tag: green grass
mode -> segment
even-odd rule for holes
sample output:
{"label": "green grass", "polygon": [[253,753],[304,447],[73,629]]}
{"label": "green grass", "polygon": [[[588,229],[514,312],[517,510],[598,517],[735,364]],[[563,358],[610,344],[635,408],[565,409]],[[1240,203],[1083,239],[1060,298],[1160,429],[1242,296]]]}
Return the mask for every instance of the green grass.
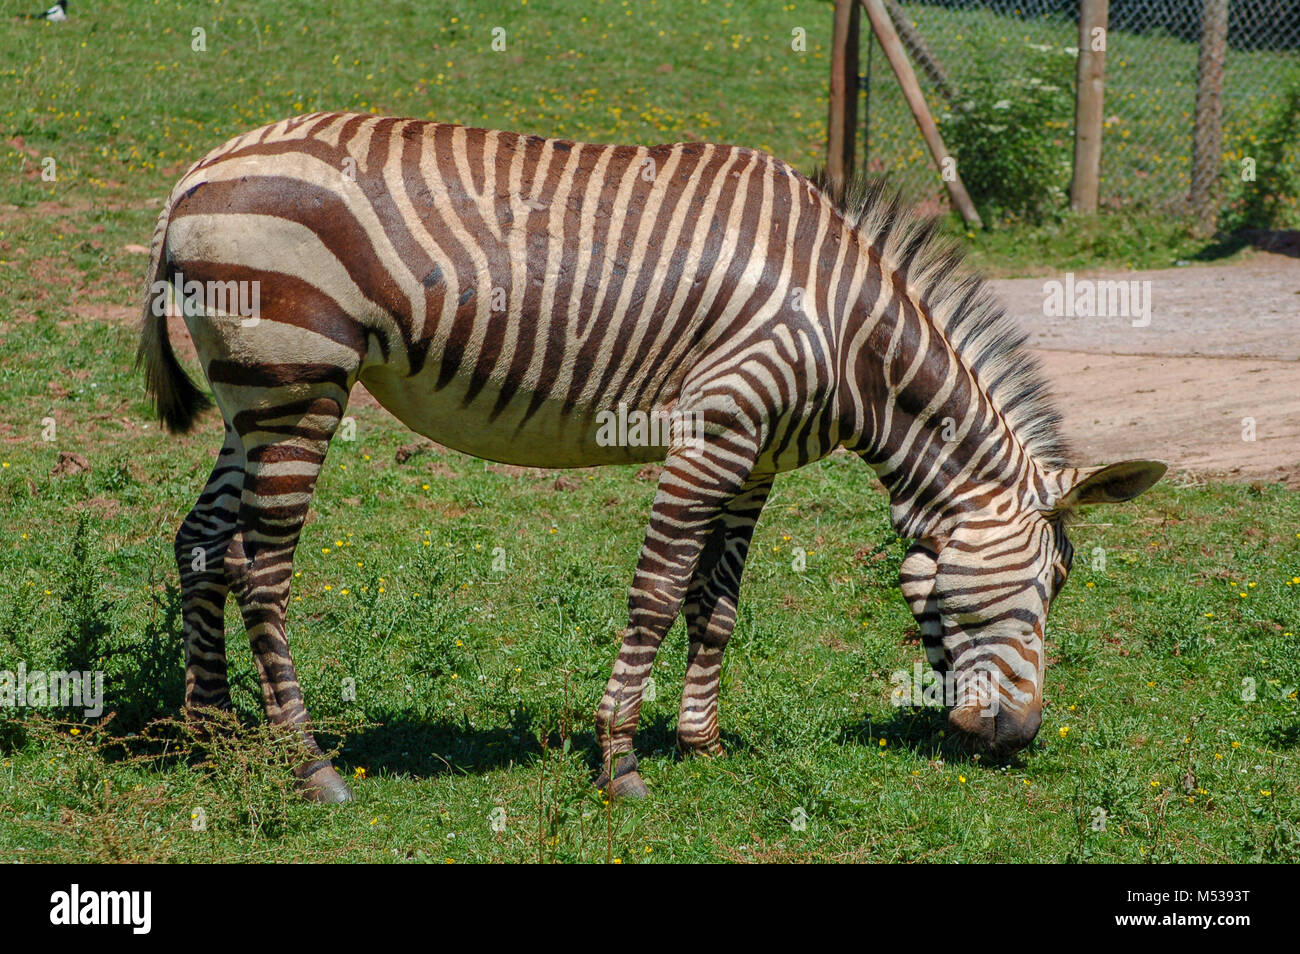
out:
{"label": "green grass", "polygon": [[[348,777],[364,768],[356,804],[329,810],[298,804],[286,791],[283,746],[251,728],[261,719],[258,680],[232,604],[228,613],[234,695],[244,749],[221,748],[210,769],[172,734],[166,759],[143,758],[158,747],[114,740],[178,709],[182,686],[170,534],[199,489],[219,439],[214,417],[193,438],[166,438],[150,427],[128,364],[134,336],[128,327],[54,325],[38,338],[5,334],[0,361],[11,372],[0,423],[30,437],[5,446],[0,478],[0,658],[55,669],[58,644],[89,633],[87,650],[106,672],[109,707],[119,713],[103,735],[28,717],[8,723],[0,769],[0,858],[294,859],[621,860],[1300,860],[1296,709],[1300,496],[1281,487],[1160,485],[1137,505],[1089,511],[1072,533],[1080,556],[1051,620],[1046,722],[1035,746],[1011,766],[982,765],[948,744],[938,714],[894,709],[889,675],[922,659],[912,623],[894,584],[902,548],[887,526],[886,501],[861,463],[840,456],[782,479],[757,534],[722,693],[727,760],[678,760],[671,745],[686,650],[680,624],[664,643],[639,743],[650,802],[604,806],[586,786],[595,751],[589,723],[613,657],[653,484],[630,467],[572,472],[572,485],[434,450],[394,462],[410,434],[373,409],[356,409],[357,441],[335,443],[299,553],[289,628],[307,700],[341,746],[338,763]],[[42,402],[61,356],[97,353],[76,393]],[[50,477],[59,447],[85,454],[90,471]],[[41,443],[37,413],[63,421],[57,444]],[[1110,813],[1106,832],[1089,827],[1097,807]],[[807,551],[806,573],[792,570],[794,547]],[[507,828],[493,832],[489,816],[501,805]],[[193,832],[189,816],[201,808],[208,828]],[[1241,700],[1245,678],[1258,686],[1254,703]],[[1093,569],[1093,548],[1105,548],[1106,569]],[[797,808],[809,818],[803,832],[790,827]],[[344,679],[354,680],[355,702],[343,702]]]}
{"label": "green grass", "polygon": [[[590,140],[651,143],[687,139],[723,141],[764,148],[808,172],[824,158],[830,16],[823,2],[753,3],[677,0],[600,0],[580,14],[562,0],[475,4],[469,12],[449,3],[385,5],[381,19],[367,8],[308,2],[266,10],[253,3],[106,2],[78,12],[64,25],[13,21],[13,13],[30,9],[20,0],[0,0],[0,16],[13,25],[0,36],[0,166],[5,172],[0,221],[0,288],[29,282],[38,292],[75,280],[78,293],[120,304],[120,290],[140,265],[122,246],[146,244],[158,203],[189,164],[231,136],[299,111],[350,108]],[[1127,201],[1098,221],[1065,215],[1038,228],[992,230],[967,238],[981,267],[1005,276],[1080,266],[1165,267],[1215,249],[1157,202]],[[1018,22],[985,13],[914,8],[931,46],[958,79],[976,39],[993,50],[1064,39],[1059,22]],[[1114,40],[1124,51],[1110,75],[1114,116],[1154,107],[1177,113],[1189,91],[1153,98],[1160,75],[1189,54],[1175,39],[1125,36]],[[1263,112],[1295,72],[1280,53],[1232,54],[1224,162],[1234,161],[1247,149]],[[896,90],[878,74],[872,108],[882,127],[873,139],[873,152],[914,199],[939,186]],[[1144,134],[1155,155],[1133,161],[1124,142],[1107,143],[1106,185],[1164,181],[1143,163],[1171,163],[1190,153],[1181,119],[1176,131],[1161,125]],[[505,28],[506,50],[492,50],[493,28]],[[41,179],[45,159],[54,159],[57,182]],[[193,51],[193,29],[203,29],[206,52]],[[806,50],[791,49],[795,29],[805,30]],[[1180,181],[1162,191],[1166,198],[1184,189]]]}
{"label": "green grass", "polygon": [[1014,277],[1099,268],[1134,270],[1170,268],[1178,263],[1221,264],[1238,261],[1252,254],[1247,242],[1210,243],[1193,235],[1186,221],[1147,211],[1089,216],[1071,215],[1050,218],[1039,224],[987,229],[978,231],[968,229],[953,215],[941,220],[945,233],[965,247],[968,264],[989,277]]}
{"label": "green grass", "polygon": [[[233,605],[227,614],[238,733],[199,737],[172,722],[183,692],[171,534],[201,488],[220,438],[215,417],[186,439],[160,435],[131,366],[144,257],[123,247],[147,242],[158,202],[186,164],[231,134],[296,110],[350,106],[603,140],[660,141],[692,135],[767,147],[806,168],[818,157],[824,132],[826,6],[667,2],[593,4],[585,24],[561,4],[532,1],[451,20],[446,6],[386,8],[298,3],[267,17],[252,4],[102,4],[62,27],[17,23],[0,37],[0,116],[22,145],[0,145],[6,176],[0,240],[0,667],[48,668],[78,652],[104,669],[112,720],[104,727],[11,711],[0,724],[0,860],[822,860],[1300,861],[1297,701],[1285,692],[1300,684],[1300,495],[1280,487],[1162,484],[1131,507],[1090,511],[1075,529],[1077,568],[1051,619],[1046,721],[1036,745],[1009,766],[972,761],[943,736],[939,714],[894,709],[889,675],[923,658],[895,582],[900,554],[878,486],[862,464],[840,456],[781,479],[756,537],[721,697],[726,760],[678,760],[671,748],[686,647],[680,624],[664,643],[638,743],[650,801],[607,806],[588,786],[595,751],[590,720],[612,662],[654,483],[628,467],[557,474],[521,473],[435,450],[396,464],[395,451],[415,438],[378,412],[357,408],[357,441],[335,443],[300,550],[289,627],[308,703],[359,796],[354,804],[328,810],[300,803],[286,785],[292,748],[262,728],[256,672]],[[1043,252],[1032,232],[994,233],[980,263],[995,268],[1118,262],[1183,254],[1135,227],[1129,239],[1066,223]],[[90,470],[52,477],[60,450],[84,455]],[[58,159],[59,182],[42,183],[35,165],[46,154]],[[206,25],[208,53],[189,53],[189,24]],[[507,25],[510,51],[490,52],[490,26]],[[808,29],[808,53],[788,50],[793,25]],[[807,551],[806,572],[791,569],[795,546]],[[1243,702],[1243,679],[1255,680],[1256,701]],[[1094,547],[1106,550],[1106,570],[1091,567]],[[1091,828],[1098,807],[1109,813],[1104,832]]]}

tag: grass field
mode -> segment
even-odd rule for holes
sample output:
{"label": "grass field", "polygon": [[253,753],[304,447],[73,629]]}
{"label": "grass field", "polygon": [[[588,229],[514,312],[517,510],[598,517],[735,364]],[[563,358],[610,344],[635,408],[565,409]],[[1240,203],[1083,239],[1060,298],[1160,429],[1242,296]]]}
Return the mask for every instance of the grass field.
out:
{"label": "grass field", "polygon": [[[500,467],[434,449],[396,457],[416,439],[375,409],[355,408],[356,440],[334,442],[299,553],[289,627],[308,703],[359,799],[330,810],[298,802],[288,785],[289,746],[261,729],[257,675],[233,605],[227,611],[238,737],[197,740],[173,723],[183,692],[172,533],[203,484],[220,439],[215,416],[185,439],[159,433],[131,366],[144,257],[125,246],[147,243],[158,201],[189,162],[236,131],[298,110],[350,106],[603,140],[658,141],[694,136],[764,146],[808,168],[824,135],[826,5],[662,2],[592,4],[584,19],[565,4],[532,1],[469,14],[430,7],[294,4],[267,18],[255,4],[104,4],[60,27],[20,23],[0,36],[0,116],[6,127],[0,237],[0,669],[102,668],[112,719],[104,726],[12,709],[0,724],[0,860],[683,861],[725,860],[1088,861],[1300,861],[1300,639],[1300,494],[1283,489],[1167,480],[1131,506],[1087,511],[1074,530],[1076,569],[1051,618],[1044,726],[1035,745],[1009,764],[976,761],[944,738],[941,713],[891,705],[891,676],[924,658],[895,582],[903,547],[888,528],[885,496],[860,462],[840,456],[780,480],[756,537],[722,689],[725,760],[680,760],[671,748],[686,647],[680,624],[664,643],[638,743],[650,800],[609,805],[588,785],[595,752],[590,720],[611,665],[654,482],[634,467],[547,474]],[[1045,248],[1022,235],[985,248],[988,263],[1031,270],[1076,240]],[[1091,264],[1164,259],[1172,250],[1134,228],[1131,242],[1106,236]],[[53,475],[61,451],[83,455],[90,469]],[[787,39],[794,25],[808,28],[808,53],[796,57]],[[490,28],[507,26],[507,53],[490,52]],[[190,52],[192,27],[205,26],[207,53]],[[43,157],[56,158],[58,182],[40,180]]]}

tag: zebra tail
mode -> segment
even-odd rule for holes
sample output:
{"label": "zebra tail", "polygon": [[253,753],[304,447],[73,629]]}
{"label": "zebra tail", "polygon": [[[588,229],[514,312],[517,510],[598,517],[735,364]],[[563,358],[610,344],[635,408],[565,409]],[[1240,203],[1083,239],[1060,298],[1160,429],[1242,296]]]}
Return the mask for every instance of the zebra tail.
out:
{"label": "zebra tail", "polygon": [[159,418],[171,433],[186,433],[191,429],[198,414],[211,405],[211,401],[195,384],[178,361],[172,348],[167,331],[166,265],[163,257],[172,202],[169,198],[158,219],[153,236],[143,314],[142,332],[135,363],[136,368],[144,367],[146,393],[152,400]]}

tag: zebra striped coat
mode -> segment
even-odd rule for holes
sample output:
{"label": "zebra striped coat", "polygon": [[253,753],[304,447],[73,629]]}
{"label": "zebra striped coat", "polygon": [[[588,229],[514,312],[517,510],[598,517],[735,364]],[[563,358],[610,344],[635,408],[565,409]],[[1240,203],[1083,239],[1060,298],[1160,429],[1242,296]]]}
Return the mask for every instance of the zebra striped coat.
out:
{"label": "zebra striped coat", "polygon": [[[293,554],[327,447],[358,381],[411,429],[471,455],[520,465],[565,467],[649,460],[665,461],[629,598],[629,626],[596,718],[606,784],[619,796],[645,793],[632,749],[643,685],[663,636],[680,611],[689,626],[689,661],[677,732],[684,750],[720,754],[717,710],[721,657],[732,631],[745,552],[775,476],[845,447],[866,459],[890,492],[893,527],[912,541],[900,579],[933,666],[959,675],[949,721],[978,747],[1006,753],[1031,741],[1040,722],[1044,620],[1071,562],[1063,518],[1081,503],[1132,498],[1159,479],[1164,465],[1139,461],[1086,470],[1069,469],[1041,377],[980,281],[957,275],[957,258],[876,189],[840,202],[780,160],[753,149],[691,142],[649,147],[597,145],[365,114],[318,113],[282,121],[236,138],[199,160],[174,188],[155,229],[140,359],[163,421],[174,431],[188,428],[206,399],[175,361],[162,314],[180,305],[227,432],[210,481],[175,537],[182,576],[188,707],[229,706],[222,607],[233,591],[255,651],[269,718],[296,727],[315,749],[284,630]],[[323,756],[297,769],[304,792],[323,801],[349,797],[343,781]],[[647,441],[644,421],[669,423]]]}

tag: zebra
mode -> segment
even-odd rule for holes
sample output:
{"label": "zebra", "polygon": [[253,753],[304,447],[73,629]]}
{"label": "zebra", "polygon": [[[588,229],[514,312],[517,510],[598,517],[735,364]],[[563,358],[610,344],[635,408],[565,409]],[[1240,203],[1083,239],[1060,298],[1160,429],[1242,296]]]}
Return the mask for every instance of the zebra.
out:
{"label": "zebra", "polygon": [[[1068,466],[1057,412],[1024,339],[979,278],[964,274],[956,251],[879,186],[834,191],[761,150],[695,141],[654,146],[601,145],[366,113],[320,112],[286,119],[234,138],[197,161],[175,186],[156,221],[138,360],[161,421],[173,432],[186,432],[210,401],[182,368],[169,342],[165,316],[179,306],[226,429],[211,477],[174,538],[182,588],[186,711],[230,707],[222,607],[233,594],[252,645],[269,720],[299,734],[315,758],[294,770],[302,793],[316,801],[346,801],[352,793],[315,742],[284,629],[294,553],[325,454],[357,382],[413,431],[474,457],[548,469],[662,461],[648,527],[628,595],[628,626],[594,720],[602,758],[598,783],[614,797],[646,795],[633,744],[645,683],[666,630],[682,614],[690,642],[676,737],[683,752],[721,756],[718,689],[748,548],[775,477],[841,450],[862,457],[889,492],[891,526],[909,542],[899,580],[932,667],[958,677],[947,720],[974,748],[1003,756],[1031,742],[1041,722],[1045,617],[1072,564],[1065,522],[1080,505],[1131,500],[1163,476],[1164,463],[1140,460],[1082,469]],[[597,439],[597,419],[618,409],[694,421],[657,444]],[[213,304],[211,289],[255,282],[258,315]]]}

